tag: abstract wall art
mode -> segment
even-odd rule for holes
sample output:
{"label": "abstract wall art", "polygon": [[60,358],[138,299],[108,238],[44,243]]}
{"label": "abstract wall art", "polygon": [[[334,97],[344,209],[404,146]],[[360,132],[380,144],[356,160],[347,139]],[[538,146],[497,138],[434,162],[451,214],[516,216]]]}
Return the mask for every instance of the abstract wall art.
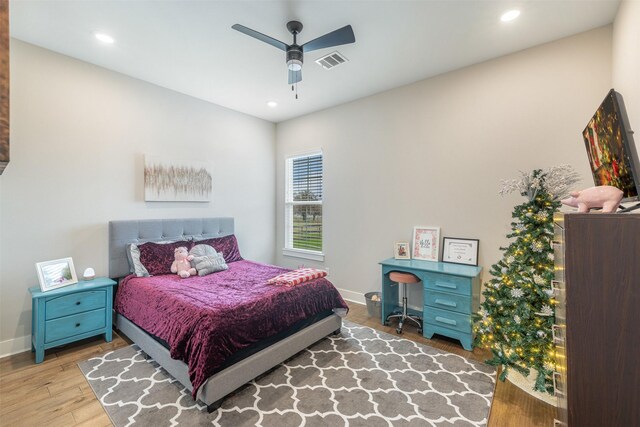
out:
{"label": "abstract wall art", "polygon": [[197,161],[186,161],[157,156],[145,156],[144,177],[145,201],[197,202],[211,202],[212,186],[212,176],[208,163]]}

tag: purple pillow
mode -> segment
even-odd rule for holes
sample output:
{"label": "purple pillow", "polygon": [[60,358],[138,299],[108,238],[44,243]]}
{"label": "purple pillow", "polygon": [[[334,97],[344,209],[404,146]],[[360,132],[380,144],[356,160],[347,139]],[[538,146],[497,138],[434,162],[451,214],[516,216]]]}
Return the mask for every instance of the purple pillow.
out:
{"label": "purple pillow", "polygon": [[149,275],[171,274],[171,265],[175,259],[174,254],[174,250],[179,247],[184,246],[189,250],[194,244],[190,241],[177,241],[177,242],[161,244],[150,242],[145,243],[138,246],[140,253],[140,261],[148,271]]}
{"label": "purple pillow", "polygon": [[231,235],[218,238],[213,238],[202,240],[195,241],[194,244],[204,244],[212,246],[216,251],[223,254],[224,259],[226,263],[229,263],[243,260],[240,254],[238,247],[237,241],[235,235]]}

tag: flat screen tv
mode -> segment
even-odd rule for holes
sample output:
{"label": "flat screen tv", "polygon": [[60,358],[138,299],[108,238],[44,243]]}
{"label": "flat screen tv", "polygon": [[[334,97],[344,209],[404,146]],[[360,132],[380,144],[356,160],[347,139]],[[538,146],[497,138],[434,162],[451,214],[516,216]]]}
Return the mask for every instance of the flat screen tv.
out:
{"label": "flat screen tv", "polygon": [[640,200],[640,165],[631,129],[622,98],[620,94],[611,89],[583,131],[583,136],[594,180],[596,186],[607,185],[616,187],[623,191],[623,202]]}

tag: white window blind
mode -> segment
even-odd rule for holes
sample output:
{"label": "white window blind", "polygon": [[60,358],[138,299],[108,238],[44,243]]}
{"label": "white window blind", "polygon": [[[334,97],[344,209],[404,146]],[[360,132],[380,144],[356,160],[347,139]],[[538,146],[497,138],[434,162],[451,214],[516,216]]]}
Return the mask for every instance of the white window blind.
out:
{"label": "white window blind", "polygon": [[322,253],[323,247],[323,219],[322,215],[323,191],[323,153],[314,153],[302,156],[291,157],[286,160],[285,224],[285,249],[297,250],[301,252]]}

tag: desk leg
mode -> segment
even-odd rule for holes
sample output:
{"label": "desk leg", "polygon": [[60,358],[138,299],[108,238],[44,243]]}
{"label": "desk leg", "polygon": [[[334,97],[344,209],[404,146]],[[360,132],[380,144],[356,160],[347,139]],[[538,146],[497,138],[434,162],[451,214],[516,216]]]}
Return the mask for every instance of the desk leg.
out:
{"label": "desk leg", "polygon": [[392,314],[395,309],[399,303],[399,285],[392,286],[393,282],[389,278],[389,274],[382,274],[382,317],[381,321],[384,326],[386,319],[388,315]]}

